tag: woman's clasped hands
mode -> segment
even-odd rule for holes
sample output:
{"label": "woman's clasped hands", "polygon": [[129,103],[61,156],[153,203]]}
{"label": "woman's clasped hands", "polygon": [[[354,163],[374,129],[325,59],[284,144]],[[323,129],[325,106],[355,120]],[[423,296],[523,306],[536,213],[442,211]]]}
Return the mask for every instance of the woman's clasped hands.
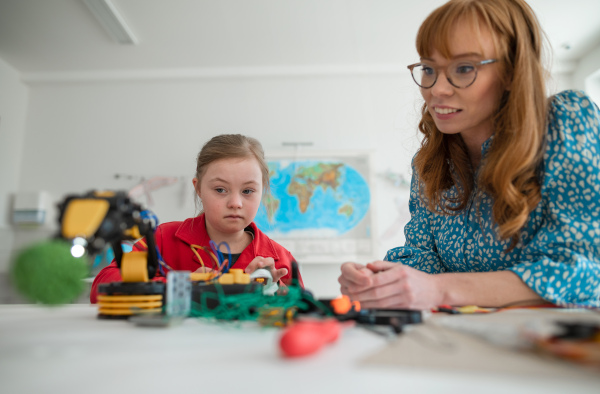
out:
{"label": "woman's clasped hands", "polygon": [[340,284],[342,294],[346,295],[353,301],[360,301],[361,308],[368,309],[376,308],[397,309],[410,309],[421,310],[433,308],[443,303],[443,293],[440,288],[440,284],[436,275],[432,275],[401,264],[384,261],[377,261],[364,265],[352,262],[344,263],[341,268],[341,274],[338,280]]}

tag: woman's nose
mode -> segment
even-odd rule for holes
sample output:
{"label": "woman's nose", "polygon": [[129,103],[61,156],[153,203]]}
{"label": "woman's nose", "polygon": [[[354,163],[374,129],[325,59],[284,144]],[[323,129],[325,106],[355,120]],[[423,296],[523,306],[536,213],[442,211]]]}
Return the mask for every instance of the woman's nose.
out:
{"label": "woman's nose", "polygon": [[434,85],[430,88],[432,95],[437,96],[446,96],[451,95],[454,91],[455,87],[451,84],[446,76],[445,72],[440,70],[436,81]]}

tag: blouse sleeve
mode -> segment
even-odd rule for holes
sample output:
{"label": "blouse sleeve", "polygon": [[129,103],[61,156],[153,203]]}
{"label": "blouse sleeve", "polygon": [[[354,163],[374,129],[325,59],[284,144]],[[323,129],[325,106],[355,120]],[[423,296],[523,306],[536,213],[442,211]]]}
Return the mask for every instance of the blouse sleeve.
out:
{"label": "blouse sleeve", "polygon": [[521,263],[510,268],[515,273],[533,290],[545,299],[559,305],[600,306],[600,137],[599,128],[600,114],[597,106],[581,92],[567,91],[559,94],[552,100],[543,170],[542,189],[543,224],[531,242],[524,248]]}
{"label": "blouse sleeve", "polygon": [[446,271],[438,254],[433,234],[430,227],[430,220],[432,213],[428,209],[420,197],[420,189],[418,176],[413,166],[413,173],[411,184],[409,207],[411,218],[404,229],[406,240],[405,246],[390,249],[386,254],[384,260],[392,262],[398,262],[428,273],[441,273]]}

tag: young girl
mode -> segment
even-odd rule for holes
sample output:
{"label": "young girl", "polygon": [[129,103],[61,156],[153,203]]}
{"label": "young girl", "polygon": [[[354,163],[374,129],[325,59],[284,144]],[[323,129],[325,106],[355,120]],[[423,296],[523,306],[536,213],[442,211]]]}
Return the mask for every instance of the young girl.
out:
{"label": "young girl", "polygon": [[368,264],[344,263],[340,277],[341,291],[366,308],[376,307],[426,309],[445,304],[491,306],[549,302],[561,305],[600,306],[600,144],[598,107],[583,92],[565,91],[547,100],[541,54],[542,33],[532,9],[522,0],[452,0],[434,11],[421,25],[416,41],[420,62],[409,67],[425,101],[419,128],[423,135],[422,145],[414,158],[410,203],[411,219],[405,229],[407,245],[390,250],[384,260]]}
{"label": "young girl", "polygon": [[[291,264],[294,259],[290,252],[269,238],[257,228],[253,221],[259,207],[263,193],[269,191],[269,174],[261,144],[255,139],[237,134],[216,136],[205,144],[198,155],[196,173],[192,183],[204,209],[199,216],[180,222],[170,222],[159,225],[155,233],[156,243],[164,262],[175,270],[184,270],[206,272],[216,268],[211,257],[205,252],[211,250],[210,241],[218,245],[224,242],[229,246],[231,253],[231,260],[228,264],[230,268],[239,268],[250,274],[261,267],[270,270],[274,282],[291,283]],[[98,284],[122,280],[120,272],[114,261],[110,265],[101,270],[94,280],[90,297],[92,303],[96,302]],[[142,239],[135,244],[133,250],[146,250],[145,245]],[[230,258],[224,247],[220,247],[226,259]],[[159,274],[154,280],[165,280]]]}

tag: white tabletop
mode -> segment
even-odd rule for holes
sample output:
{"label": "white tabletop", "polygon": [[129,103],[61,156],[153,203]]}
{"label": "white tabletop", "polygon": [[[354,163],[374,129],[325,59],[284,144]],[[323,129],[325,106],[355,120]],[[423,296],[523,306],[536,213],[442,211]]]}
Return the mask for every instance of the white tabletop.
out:
{"label": "white tabletop", "polygon": [[[473,338],[466,339],[452,330],[442,333],[439,326],[432,331],[431,320],[408,331],[397,339],[391,340],[358,327],[345,329],[338,341],[311,356],[295,359],[285,359],[279,354],[278,341],[281,330],[273,328],[262,328],[253,322],[242,325],[214,324],[190,318],[179,325],[166,328],[140,327],[126,321],[96,319],[96,306],[77,305],[49,308],[30,305],[0,305],[0,392],[5,393],[186,393],[318,393],[322,392],[355,393],[600,393],[600,376],[555,361],[523,359],[534,367],[531,373],[492,368],[473,370],[452,361],[467,358],[479,364],[494,363],[495,355],[510,364],[511,357],[528,357],[506,349],[506,354],[497,353],[500,349]],[[456,353],[438,350],[452,341]],[[547,364],[549,373],[539,374]],[[479,341],[475,346],[467,340]]]}

